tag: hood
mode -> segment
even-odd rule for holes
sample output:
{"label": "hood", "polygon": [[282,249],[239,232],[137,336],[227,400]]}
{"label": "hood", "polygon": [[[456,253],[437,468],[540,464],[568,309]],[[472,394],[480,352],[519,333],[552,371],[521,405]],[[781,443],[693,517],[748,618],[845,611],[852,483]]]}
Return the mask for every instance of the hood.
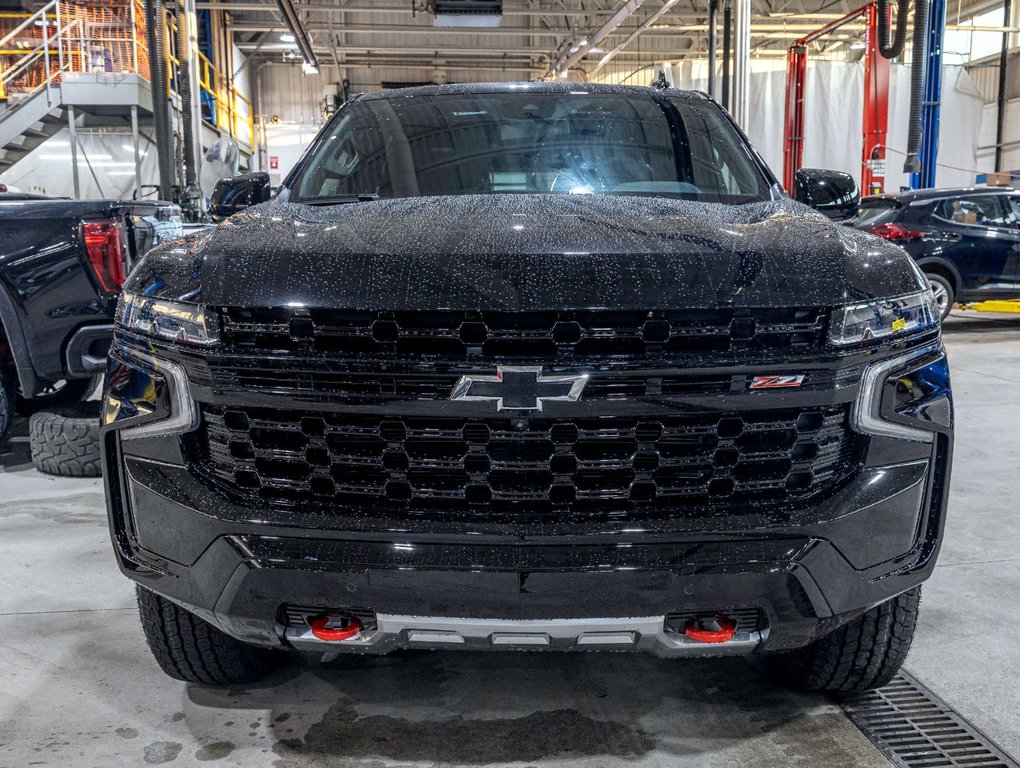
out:
{"label": "hood", "polygon": [[220,306],[312,306],[359,309],[477,309],[528,310],[578,308],[661,309],[670,308],[824,306],[908,293],[924,286],[918,270],[899,247],[832,221],[789,199],[736,206],[652,198],[579,195],[480,195],[381,200],[324,207],[272,201],[236,215],[208,233],[156,248],[132,271],[126,287],[129,291]]}

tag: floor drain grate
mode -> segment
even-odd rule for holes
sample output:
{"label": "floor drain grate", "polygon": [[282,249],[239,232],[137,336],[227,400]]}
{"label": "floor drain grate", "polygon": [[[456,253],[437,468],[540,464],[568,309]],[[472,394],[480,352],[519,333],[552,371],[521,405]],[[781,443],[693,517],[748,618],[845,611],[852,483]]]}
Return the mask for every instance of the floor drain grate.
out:
{"label": "floor drain grate", "polygon": [[1020,765],[932,692],[908,673],[901,671],[892,682],[879,690],[842,701],[841,706],[850,719],[893,764],[902,768],[1020,768]]}

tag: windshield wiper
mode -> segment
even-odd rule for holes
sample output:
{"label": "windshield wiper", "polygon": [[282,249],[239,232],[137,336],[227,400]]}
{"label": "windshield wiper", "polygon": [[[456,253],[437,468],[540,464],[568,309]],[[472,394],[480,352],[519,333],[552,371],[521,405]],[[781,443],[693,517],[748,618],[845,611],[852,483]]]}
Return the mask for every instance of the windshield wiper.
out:
{"label": "windshield wiper", "polygon": [[328,197],[315,198],[299,201],[308,205],[337,205],[349,203],[364,202],[378,200],[380,196],[376,193],[364,192],[362,193]]}

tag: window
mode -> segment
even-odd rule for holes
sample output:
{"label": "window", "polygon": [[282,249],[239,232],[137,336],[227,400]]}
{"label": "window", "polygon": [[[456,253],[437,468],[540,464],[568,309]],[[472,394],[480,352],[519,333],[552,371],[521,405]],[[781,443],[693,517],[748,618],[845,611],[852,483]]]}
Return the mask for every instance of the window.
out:
{"label": "window", "polygon": [[1015,194],[1006,197],[1007,205],[1007,217],[1010,223],[1016,226],[1020,226],[1020,195]]}
{"label": "window", "polygon": [[292,200],[325,203],[331,198],[370,194],[386,197],[515,193],[655,195],[718,202],[737,203],[769,199],[769,181],[742,140],[718,108],[707,101],[640,92],[631,95],[529,90],[505,92],[368,97],[345,106],[314,146],[293,182]]}
{"label": "window", "polygon": [[863,199],[861,203],[857,222],[857,226],[871,227],[894,221],[900,208],[900,204],[894,200],[882,199]]}
{"label": "window", "polygon": [[972,196],[963,196],[944,200],[938,203],[934,210],[934,215],[939,218],[957,224],[964,224],[990,226],[1007,226],[1008,224],[1004,209],[1000,204],[1000,196],[992,195],[976,195]]}

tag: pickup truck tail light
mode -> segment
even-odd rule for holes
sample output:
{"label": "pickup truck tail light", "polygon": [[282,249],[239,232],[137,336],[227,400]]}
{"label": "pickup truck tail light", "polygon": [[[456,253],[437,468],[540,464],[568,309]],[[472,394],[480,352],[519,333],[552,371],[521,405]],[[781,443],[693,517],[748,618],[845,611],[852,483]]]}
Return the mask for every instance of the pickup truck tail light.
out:
{"label": "pickup truck tail light", "polygon": [[874,226],[866,230],[871,234],[875,235],[883,239],[902,242],[916,240],[923,237],[923,232],[910,229],[898,223],[888,223]]}
{"label": "pickup truck tail light", "polygon": [[122,226],[116,221],[92,221],[82,224],[82,235],[89,264],[103,292],[109,294],[116,294],[120,290],[125,278],[126,245]]}

